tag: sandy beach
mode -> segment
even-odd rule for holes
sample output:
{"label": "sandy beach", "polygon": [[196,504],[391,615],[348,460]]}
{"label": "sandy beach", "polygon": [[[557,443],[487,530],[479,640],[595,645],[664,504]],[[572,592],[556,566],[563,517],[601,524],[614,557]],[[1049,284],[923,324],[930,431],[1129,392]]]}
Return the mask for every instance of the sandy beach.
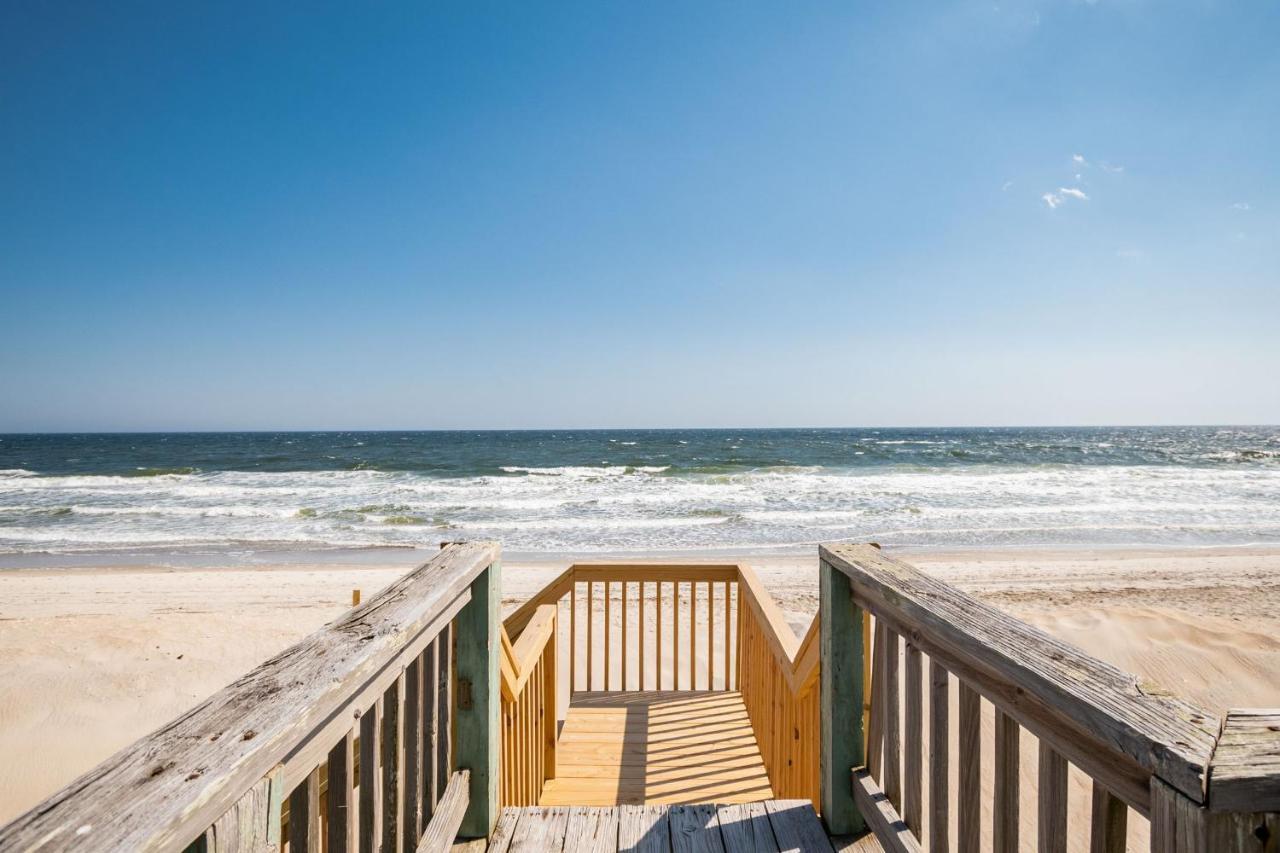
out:
{"label": "sandy beach", "polygon": [[[345,611],[356,588],[367,597],[428,556],[424,551],[389,550],[357,562],[168,569],[122,565],[0,571],[0,821],[13,817],[126,744],[157,727],[265,659]],[[1123,549],[902,551],[897,554],[981,598],[1075,644],[1097,656],[1209,708],[1280,705],[1280,610],[1275,606],[1280,585],[1280,548],[1208,548],[1204,549]],[[797,634],[802,634],[817,608],[817,560],[813,557],[745,557],[780,603]],[[512,608],[565,567],[565,561],[510,561],[504,565],[504,606]]]}

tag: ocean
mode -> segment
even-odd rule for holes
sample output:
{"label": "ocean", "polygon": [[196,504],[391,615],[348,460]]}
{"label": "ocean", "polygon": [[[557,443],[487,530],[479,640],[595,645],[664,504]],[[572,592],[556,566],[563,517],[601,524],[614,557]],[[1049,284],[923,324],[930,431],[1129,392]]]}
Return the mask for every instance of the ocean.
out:
{"label": "ocean", "polygon": [[1105,428],[653,430],[0,435],[0,555],[154,551],[208,553],[423,546],[454,539],[497,538],[508,553],[533,555],[658,553],[713,549],[728,552],[806,552],[819,542],[860,541],[923,547],[1126,545],[1174,546],[1280,543],[1280,427]]}

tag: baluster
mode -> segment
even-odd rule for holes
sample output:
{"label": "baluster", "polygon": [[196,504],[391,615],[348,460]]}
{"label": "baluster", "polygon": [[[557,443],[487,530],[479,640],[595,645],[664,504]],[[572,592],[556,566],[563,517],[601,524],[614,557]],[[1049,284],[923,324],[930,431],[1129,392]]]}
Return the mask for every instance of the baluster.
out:
{"label": "baluster", "polygon": [[595,690],[593,658],[594,638],[594,582],[588,580],[587,587],[587,642],[586,647],[587,657],[586,690],[590,691]]}
{"label": "baluster", "polygon": [[1067,836],[1067,761],[1042,739],[1039,746],[1038,794],[1038,819],[1037,848],[1040,853],[1065,853]]}
{"label": "baluster", "polygon": [[1126,841],[1128,808],[1124,802],[1110,793],[1106,788],[1094,780],[1092,788],[1092,805],[1090,853],[1124,853]]}
{"label": "baluster", "polygon": [[604,669],[604,689],[609,692],[612,688],[611,645],[611,582],[605,581],[603,585],[604,601],[603,605],[604,623],[604,636],[603,641],[604,653],[603,657]]}
{"label": "baluster", "polygon": [[977,853],[980,836],[981,756],[980,747],[981,707],[979,694],[961,679],[959,686],[959,781],[958,804],[959,820],[958,853]]}
{"label": "baluster", "polygon": [[949,693],[948,674],[945,668],[931,659],[930,664],[930,786],[929,847],[930,853],[947,853],[949,842],[948,828],[949,818]]}
{"label": "baluster", "polygon": [[374,704],[360,718],[359,814],[359,853],[373,853],[380,848],[381,832],[381,810],[382,806],[379,763],[381,732],[381,715],[383,698],[379,697]]}
{"label": "baluster", "polygon": [[430,821],[439,795],[437,770],[438,754],[438,724],[437,715],[439,682],[437,674],[439,637],[426,646],[421,659],[421,689],[422,727],[421,726],[423,779],[420,791],[421,817],[424,828]]}
{"label": "baluster", "polygon": [[672,586],[673,613],[672,632],[673,667],[672,690],[679,691],[679,675],[680,671],[679,660],[679,622],[680,600],[680,585],[678,581],[673,581]]}
{"label": "baluster", "polygon": [[[437,780],[434,804],[438,804],[445,793],[453,771],[453,731],[451,727],[453,712],[453,624],[445,625],[436,641],[438,650],[437,687],[438,704],[437,711],[437,761],[436,766]],[[495,696],[495,701],[501,701]]]}
{"label": "baluster", "polygon": [[317,767],[308,774],[305,780],[296,787],[289,797],[290,814],[289,829],[289,844],[291,853],[319,853],[321,840],[320,825],[319,790],[320,785],[319,768]]}
{"label": "baluster", "polygon": [[730,680],[730,584],[727,580],[722,583],[722,595],[724,603],[723,622],[723,691],[731,690]]}
{"label": "baluster", "polygon": [[639,651],[638,670],[638,690],[642,691],[646,690],[646,672],[645,661],[647,624],[645,618],[645,583],[642,579],[638,584],[638,629],[637,644]]}
{"label": "baluster", "polygon": [[[868,768],[873,777],[878,781],[883,779],[884,715],[884,655],[885,643],[883,637],[884,628],[880,619],[876,617],[873,628],[874,642],[871,652],[867,657],[873,661],[870,683],[871,707],[868,712],[868,730],[866,750]],[[864,629],[864,638],[867,633]]]}
{"label": "baluster", "polygon": [[656,655],[655,668],[655,689],[659,691],[663,690],[663,661],[662,630],[664,613],[662,603],[662,594],[663,584],[660,580],[655,585],[655,620],[656,626],[655,651]]}
{"label": "baluster", "polygon": [[400,825],[398,818],[401,788],[400,746],[403,734],[403,718],[402,709],[404,672],[388,687],[383,696],[383,732],[381,756],[382,784],[382,821],[381,848],[384,853],[395,853],[399,848],[398,830]]}
{"label": "baluster", "polygon": [[405,853],[415,853],[420,830],[418,806],[419,799],[420,745],[420,668],[417,658],[407,665],[404,676],[404,730],[402,759],[404,770],[404,795],[402,799],[401,823],[402,849]]}
{"label": "baluster", "polygon": [[1017,853],[1019,829],[1019,760],[1020,728],[1016,722],[997,707],[995,713],[995,780],[993,809],[994,815],[994,850],[998,853]]}
{"label": "baluster", "polygon": [[624,580],[621,585],[621,667],[620,688],[624,693],[627,689],[628,677],[628,582]]}
{"label": "baluster", "polygon": [[709,581],[705,584],[707,592],[707,665],[706,669],[707,675],[707,691],[714,690],[714,593],[713,584]]}
{"label": "baluster", "polygon": [[347,853],[355,848],[354,840],[355,816],[353,805],[353,748],[357,729],[353,727],[328,753],[327,804],[327,850],[331,853]]}
{"label": "baluster", "polygon": [[575,578],[571,583],[570,604],[570,641],[569,654],[570,658],[569,679],[569,689],[571,696],[578,688],[576,657],[578,636],[577,629],[577,582]]}
{"label": "baluster", "polygon": [[689,639],[690,643],[689,656],[689,691],[697,690],[696,681],[696,629],[697,599],[696,582],[690,580],[689,585],[690,600],[689,613]]}
{"label": "baluster", "polygon": [[922,731],[922,664],[920,650],[908,643],[906,647],[905,668],[905,731],[903,746],[905,750],[903,818],[908,827],[916,837],[920,837],[922,804],[922,763],[921,752],[923,744]]}
{"label": "baluster", "polygon": [[899,677],[898,634],[886,626],[882,632],[884,643],[884,685],[882,710],[884,719],[883,788],[886,797],[896,806],[901,807],[900,700]]}

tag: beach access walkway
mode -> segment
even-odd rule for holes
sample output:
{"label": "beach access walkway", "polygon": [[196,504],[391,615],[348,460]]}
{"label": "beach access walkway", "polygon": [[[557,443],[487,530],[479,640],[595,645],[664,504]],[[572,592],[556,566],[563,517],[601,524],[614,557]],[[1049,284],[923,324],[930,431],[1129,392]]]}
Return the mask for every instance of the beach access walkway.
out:
{"label": "beach access walkway", "polygon": [[1170,853],[1275,853],[1280,842],[1280,709],[1202,710],[965,594],[868,544],[819,547],[820,610],[803,637],[797,637],[750,567],[738,564],[576,563],[502,619],[500,547],[495,543],[447,543],[429,561],[0,828],[0,850],[406,853],[453,850],[892,851],[1012,851],[1116,853],[1134,848]]}

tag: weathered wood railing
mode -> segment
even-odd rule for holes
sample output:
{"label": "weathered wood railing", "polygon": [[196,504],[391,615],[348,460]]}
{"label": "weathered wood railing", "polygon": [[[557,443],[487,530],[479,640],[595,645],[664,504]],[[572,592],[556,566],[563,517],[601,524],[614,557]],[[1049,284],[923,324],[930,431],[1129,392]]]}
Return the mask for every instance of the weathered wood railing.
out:
{"label": "weathered wood railing", "polygon": [[821,721],[819,681],[819,619],[814,619],[803,641],[798,641],[778,607],[750,568],[740,568],[738,683],[775,796],[788,799],[805,798],[817,804],[820,800],[819,771]]}
{"label": "weathered wood railing", "polygon": [[[1149,818],[1152,851],[1272,851],[1280,841],[1280,712],[1230,712],[1225,721],[1176,699],[869,546],[834,546],[821,548],[822,814],[832,832],[856,832],[867,823],[887,850],[918,850],[923,839],[931,851],[977,851],[983,832],[981,724],[986,703],[993,707],[994,735],[991,845],[997,852],[1019,850],[1021,730],[1038,739],[1035,835],[1040,853],[1066,851],[1071,838],[1084,839],[1095,853],[1125,850],[1130,811]],[[1092,810],[1086,827],[1068,819],[1068,767],[1075,766],[1092,780]],[[873,658],[870,726],[864,741],[865,660]],[[956,784],[952,786],[952,679],[957,686]],[[875,616],[875,643],[868,650],[863,626],[867,613]]]}
{"label": "weathered wood railing", "polygon": [[490,543],[452,545],[357,608],[273,658],[163,728],[128,747],[0,830],[0,850],[175,850],[334,851],[397,853],[447,849],[457,836],[487,836],[497,818],[498,644],[499,548]]}
{"label": "weathered wood railing", "polygon": [[544,783],[555,776],[557,729],[557,605],[541,604],[513,645],[504,626],[502,633],[501,691],[502,695],[502,734],[500,804],[504,806],[538,805]]}

